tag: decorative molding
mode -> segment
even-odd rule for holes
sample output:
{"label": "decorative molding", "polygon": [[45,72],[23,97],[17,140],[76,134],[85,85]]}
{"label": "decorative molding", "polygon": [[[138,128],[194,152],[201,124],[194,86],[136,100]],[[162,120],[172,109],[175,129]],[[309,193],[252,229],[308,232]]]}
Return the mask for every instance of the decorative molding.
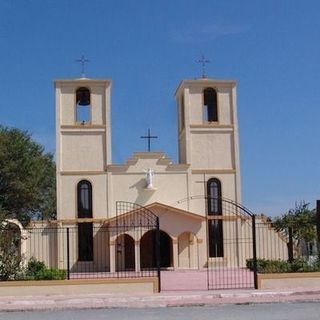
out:
{"label": "decorative molding", "polygon": [[245,217],[238,215],[208,215],[207,219],[210,220],[218,220],[229,221],[244,220],[248,220],[252,218],[250,217]]}
{"label": "decorative molding", "polygon": [[71,176],[86,175],[84,176],[91,175],[101,175],[106,174],[106,171],[61,171],[57,173],[61,175],[62,176]]}
{"label": "decorative molding", "polygon": [[236,81],[234,80],[221,80],[206,78],[205,79],[201,78],[200,79],[190,80],[182,80],[176,90],[175,94],[176,98],[179,95],[180,91],[186,88],[197,86],[201,86],[205,87],[209,86],[213,86],[218,89],[223,88],[232,88],[236,86]]}
{"label": "decorative molding", "polygon": [[99,79],[81,78],[77,78],[75,79],[58,79],[54,80],[55,86],[57,87],[58,85],[65,84],[69,84],[73,85],[77,83],[77,82],[81,85],[85,85],[86,82],[89,85],[93,83],[98,84],[104,84],[109,85],[113,82],[112,81],[111,79]]}
{"label": "decorative molding", "polygon": [[70,224],[87,223],[96,223],[103,224],[107,222],[109,220],[106,218],[76,218],[72,219],[66,219],[50,220],[49,223],[54,224]]}
{"label": "decorative molding", "polygon": [[88,123],[83,124],[79,123],[75,123],[77,124],[69,125],[62,125],[61,124],[60,129],[84,129],[88,130],[93,129],[105,129],[106,127],[106,125],[99,125]]}
{"label": "decorative molding", "polygon": [[199,128],[199,129],[203,128],[208,129],[208,128],[213,129],[233,129],[234,127],[234,125],[224,125],[220,124],[217,122],[205,122],[207,123],[199,124],[191,124],[190,127],[191,129],[195,128]]}
{"label": "decorative molding", "polygon": [[201,169],[193,169],[191,170],[192,174],[232,174],[236,173],[236,170],[234,169],[207,169],[203,168]]}

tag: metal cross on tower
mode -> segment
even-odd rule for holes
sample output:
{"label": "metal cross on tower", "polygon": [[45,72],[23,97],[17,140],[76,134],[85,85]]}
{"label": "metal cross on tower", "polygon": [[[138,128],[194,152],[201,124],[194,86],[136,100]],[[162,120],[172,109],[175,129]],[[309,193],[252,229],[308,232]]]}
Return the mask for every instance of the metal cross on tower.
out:
{"label": "metal cross on tower", "polygon": [[89,60],[84,57],[84,54],[83,56],[82,54],[81,59],[74,60],[77,62],[81,63],[81,77],[84,78],[85,78],[85,63],[89,62]]}
{"label": "metal cross on tower", "polygon": [[196,61],[197,63],[201,63],[202,67],[202,78],[207,78],[208,76],[207,77],[205,68],[207,63],[210,63],[210,60],[206,59],[205,58],[203,54],[201,57],[202,58]]}
{"label": "metal cross on tower", "polygon": [[151,136],[150,132],[150,128],[148,128],[148,135],[146,136],[141,136],[140,138],[148,139],[148,152],[152,151],[151,150],[151,139],[155,139],[159,137],[157,136]]}

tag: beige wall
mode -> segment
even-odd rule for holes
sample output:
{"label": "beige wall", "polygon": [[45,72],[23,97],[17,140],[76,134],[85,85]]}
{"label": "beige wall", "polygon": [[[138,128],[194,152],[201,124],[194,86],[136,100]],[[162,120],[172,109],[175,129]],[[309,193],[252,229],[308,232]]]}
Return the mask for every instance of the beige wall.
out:
{"label": "beige wall", "polygon": [[90,134],[86,133],[84,134],[82,130],[78,132],[64,132],[61,136],[61,147],[63,154],[61,165],[61,171],[104,171],[105,165],[105,159],[104,148],[101,148],[104,142],[104,131],[91,131]]}
{"label": "beige wall", "polygon": [[81,280],[55,281],[36,281],[2,282],[0,285],[0,296],[30,296],[39,295],[44,296],[49,294],[53,295],[82,294],[128,293],[148,293],[150,294],[158,292],[158,282],[157,278],[141,278],[139,279],[108,279],[90,280],[86,279],[85,281]]}

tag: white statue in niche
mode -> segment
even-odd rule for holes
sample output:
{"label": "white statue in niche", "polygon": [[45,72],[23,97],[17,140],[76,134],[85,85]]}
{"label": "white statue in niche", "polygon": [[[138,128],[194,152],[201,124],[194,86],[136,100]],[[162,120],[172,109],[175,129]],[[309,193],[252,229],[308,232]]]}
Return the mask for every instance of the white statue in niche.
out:
{"label": "white statue in niche", "polygon": [[153,184],[153,182],[154,170],[150,168],[149,168],[146,170],[143,171],[146,173],[146,183],[147,181],[146,189],[154,189]]}

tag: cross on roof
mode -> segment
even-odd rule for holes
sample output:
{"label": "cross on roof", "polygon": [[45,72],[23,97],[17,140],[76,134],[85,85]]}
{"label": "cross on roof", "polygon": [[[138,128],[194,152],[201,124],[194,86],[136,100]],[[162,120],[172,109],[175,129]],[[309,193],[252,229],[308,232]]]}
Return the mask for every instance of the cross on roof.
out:
{"label": "cross on roof", "polygon": [[84,67],[85,69],[85,63],[89,62],[89,60],[84,57],[84,54],[83,56],[82,54],[81,59],[74,60],[77,62],[81,63],[81,77],[84,78],[85,78],[85,72]]}
{"label": "cross on roof", "polygon": [[202,78],[207,78],[208,76],[207,77],[205,68],[207,63],[210,63],[210,60],[206,59],[202,53],[201,59],[200,59],[195,62],[203,64],[202,65]]}
{"label": "cross on roof", "polygon": [[146,136],[142,136],[139,138],[143,138],[148,139],[148,152],[150,152],[151,148],[151,139],[155,139],[159,137],[157,136],[151,136],[150,132],[150,128],[148,128],[148,135]]}

